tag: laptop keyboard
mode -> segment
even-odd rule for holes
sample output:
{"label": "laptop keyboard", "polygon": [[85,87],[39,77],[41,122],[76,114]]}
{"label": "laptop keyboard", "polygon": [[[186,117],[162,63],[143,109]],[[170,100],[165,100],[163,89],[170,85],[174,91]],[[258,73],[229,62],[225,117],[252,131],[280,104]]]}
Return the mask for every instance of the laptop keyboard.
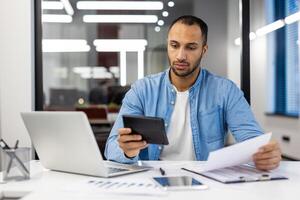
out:
{"label": "laptop keyboard", "polygon": [[109,169],[109,174],[114,173],[120,172],[129,171],[128,169],[116,168],[111,167],[107,168]]}

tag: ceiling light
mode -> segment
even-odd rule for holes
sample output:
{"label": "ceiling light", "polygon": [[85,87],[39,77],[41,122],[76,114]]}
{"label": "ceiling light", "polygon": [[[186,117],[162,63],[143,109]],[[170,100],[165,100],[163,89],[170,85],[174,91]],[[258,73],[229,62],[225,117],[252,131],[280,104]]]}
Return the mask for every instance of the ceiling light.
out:
{"label": "ceiling light", "polygon": [[298,12],[293,14],[289,16],[288,16],[284,19],[285,23],[290,24],[292,23],[300,20],[300,12]]}
{"label": "ceiling light", "polygon": [[[256,34],[254,32],[250,32],[249,37],[250,40],[254,40],[256,38]],[[240,38],[236,38],[234,42],[234,44],[238,46],[241,45],[241,38],[239,37]]]}
{"label": "ceiling light", "polygon": [[91,67],[85,66],[81,66],[79,67],[74,67],[72,71],[75,73],[80,74],[84,74],[91,73]]}
{"label": "ceiling light", "polygon": [[83,21],[87,23],[155,23],[158,21],[158,17],[155,15],[84,15],[83,17]]}
{"label": "ceiling light", "polygon": [[70,0],[61,0],[62,4],[63,4],[65,9],[67,13],[67,14],[72,16],[74,13],[74,11],[69,1]]}
{"label": "ceiling light", "polygon": [[169,7],[174,7],[175,3],[173,1],[169,1],[168,4]]}
{"label": "ceiling light", "polygon": [[285,24],[283,20],[278,20],[261,28],[256,31],[256,35],[259,36],[261,36],[276,30],[284,26]]}
{"label": "ceiling light", "polygon": [[164,21],[163,20],[159,20],[158,23],[159,26],[163,26],[164,25]]}
{"label": "ceiling light", "polygon": [[169,13],[167,11],[163,11],[162,14],[163,17],[168,17]]}
{"label": "ceiling light", "polygon": [[62,10],[64,7],[62,3],[63,2],[57,1],[42,1],[42,5],[41,5],[43,10]]}
{"label": "ceiling light", "polygon": [[254,40],[256,38],[256,34],[254,32],[250,32],[249,37],[250,40]]}
{"label": "ceiling light", "polygon": [[68,15],[64,15],[48,14],[43,14],[42,17],[42,22],[47,23],[71,23],[72,21],[72,17]]}
{"label": "ceiling light", "polygon": [[120,85],[122,86],[126,86],[127,84],[127,72],[126,68],[127,70],[126,61],[127,63],[126,57],[126,53],[125,51],[121,51],[120,54]]}
{"label": "ceiling light", "polygon": [[238,46],[241,45],[241,39],[240,38],[236,38],[234,41],[234,44]]}
{"label": "ceiling light", "polygon": [[147,44],[147,40],[141,39],[97,39],[92,43],[96,46],[96,50],[99,52],[109,52],[128,51],[144,51]]}
{"label": "ceiling light", "polygon": [[42,43],[43,51],[44,52],[86,52],[90,51],[90,46],[88,45],[86,40],[82,40],[78,39],[79,40],[67,39],[43,39]]}
{"label": "ceiling light", "polygon": [[81,1],[77,2],[77,9],[84,10],[162,10],[163,8],[163,2],[159,1]]}

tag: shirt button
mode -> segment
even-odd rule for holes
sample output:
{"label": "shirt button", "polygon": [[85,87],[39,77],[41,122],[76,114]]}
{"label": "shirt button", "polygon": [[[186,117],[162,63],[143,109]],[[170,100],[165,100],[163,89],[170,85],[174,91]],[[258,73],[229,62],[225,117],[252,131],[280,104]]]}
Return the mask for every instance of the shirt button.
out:
{"label": "shirt button", "polygon": [[174,93],[174,89],[172,89],[171,92]]}
{"label": "shirt button", "polygon": [[171,101],[171,103],[173,106],[175,102],[173,101]]}

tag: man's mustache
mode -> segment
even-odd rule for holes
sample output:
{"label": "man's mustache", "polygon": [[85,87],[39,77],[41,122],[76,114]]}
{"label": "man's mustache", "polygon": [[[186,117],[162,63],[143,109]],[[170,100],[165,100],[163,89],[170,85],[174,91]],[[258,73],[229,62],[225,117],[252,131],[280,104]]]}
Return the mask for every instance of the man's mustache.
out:
{"label": "man's mustache", "polygon": [[173,65],[178,65],[182,64],[187,65],[191,65],[187,62],[183,62],[185,61],[181,62],[173,62]]}

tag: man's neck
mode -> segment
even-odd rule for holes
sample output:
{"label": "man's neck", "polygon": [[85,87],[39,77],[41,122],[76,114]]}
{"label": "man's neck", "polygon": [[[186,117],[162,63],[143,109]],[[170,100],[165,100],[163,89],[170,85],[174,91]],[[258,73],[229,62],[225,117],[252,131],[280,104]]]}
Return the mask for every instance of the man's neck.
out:
{"label": "man's neck", "polygon": [[201,68],[199,67],[191,74],[185,77],[181,77],[176,75],[172,70],[171,68],[170,73],[170,79],[172,84],[176,87],[179,92],[182,92],[188,90],[196,81],[199,74],[200,74]]}

